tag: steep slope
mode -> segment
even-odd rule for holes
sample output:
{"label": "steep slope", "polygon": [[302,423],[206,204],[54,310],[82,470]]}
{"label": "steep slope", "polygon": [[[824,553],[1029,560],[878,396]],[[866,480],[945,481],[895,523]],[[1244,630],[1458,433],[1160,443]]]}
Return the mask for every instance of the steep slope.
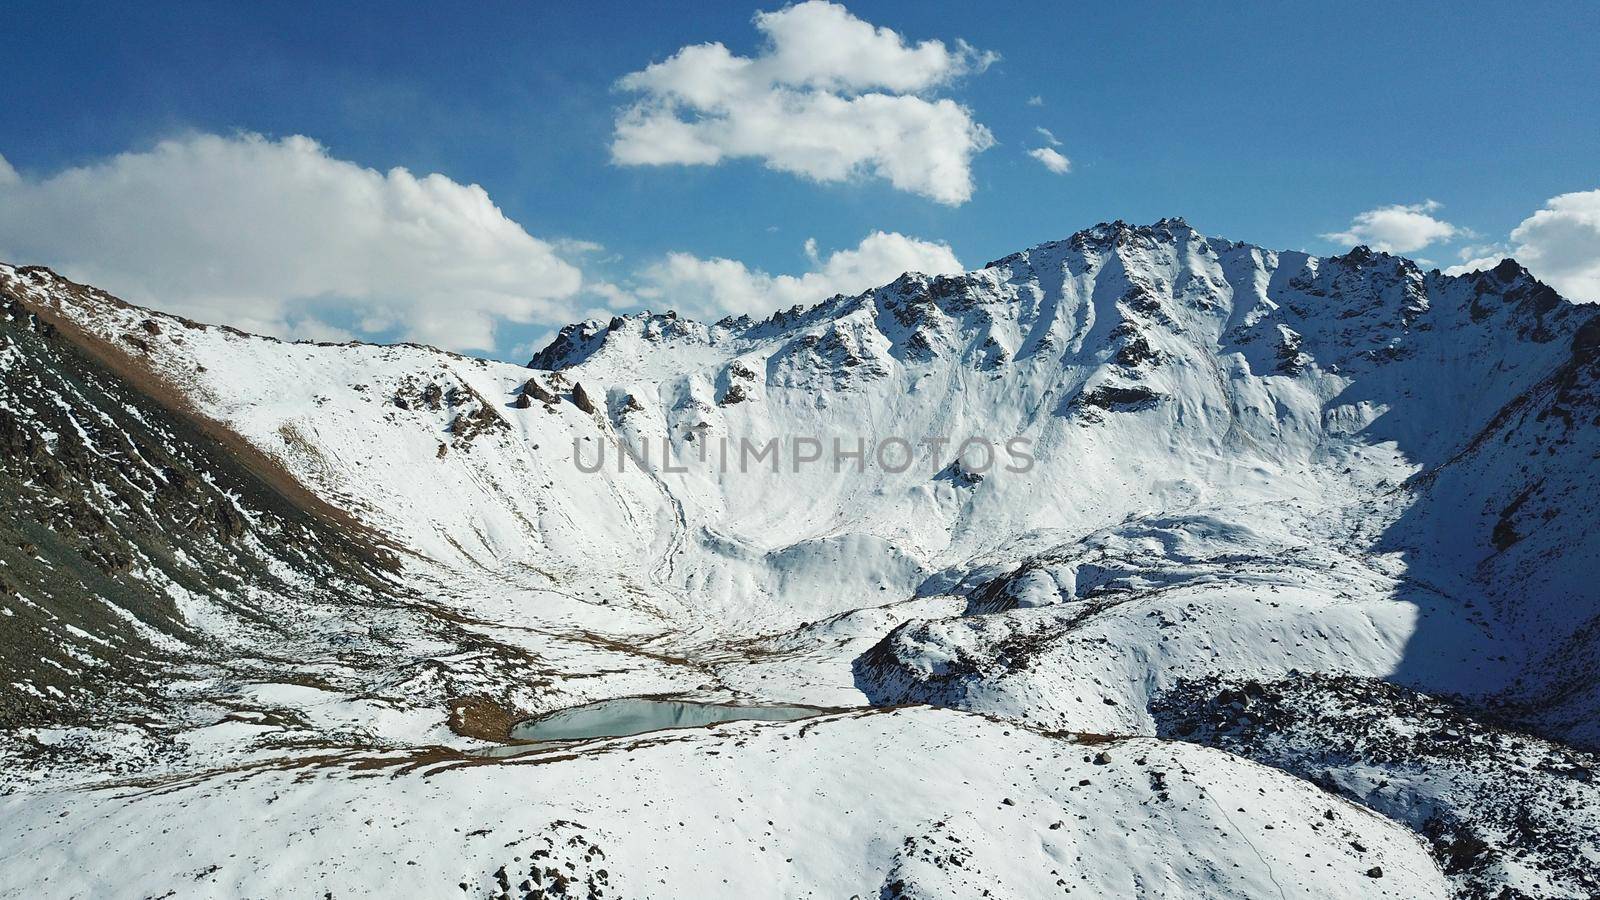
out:
{"label": "steep slope", "polygon": [[[1498,698],[1506,713],[1591,747],[1600,746],[1600,687],[1593,675],[1600,663],[1600,593],[1586,563],[1600,556],[1600,536],[1584,524],[1600,517],[1600,318],[1590,317],[1579,327],[1557,339],[1570,350],[1559,366],[1500,409],[1446,461],[1418,477],[1413,485],[1417,501],[1391,531],[1392,544],[1405,550],[1412,571],[1437,583],[1453,585],[1455,595],[1487,602],[1502,633],[1519,640],[1528,654],[1516,679]],[[1562,302],[1549,291],[1523,283],[1515,288],[1534,293],[1544,305]],[[1476,291],[1507,277],[1507,266],[1480,277]],[[1435,647],[1419,634],[1409,655],[1425,658]],[[1463,560],[1461,548],[1475,551]]]}
{"label": "steep slope", "polygon": [[[1428,688],[1517,703],[1541,722],[1554,721],[1555,709],[1593,708],[1581,674],[1592,661],[1596,592],[1580,572],[1599,549],[1582,522],[1592,509],[1597,453],[1593,390],[1594,311],[1571,307],[1514,265],[1462,279],[1413,278],[1412,325],[1374,352],[1357,344],[1369,331],[1342,327],[1330,369],[1351,380],[1324,404],[1315,451],[1328,471],[1349,476],[1308,502],[1298,498],[1266,508],[1129,521],[969,580],[972,611],[999,615],[908,626],[862,661],[868,680],[887,679],[885,696],[935,699],[975,683],[991,693],[1008,680],[1049,700],[1080,696],[1105,670],[1084,671],[1081,660],[1103,644],[1110,656],[1142,658],[1129,666],[1107,660],[1122,681],[1140,682],[1150,653],[1162,660],[1146,690],[1168,685],[1162,671],[1199,665],[1258,674],[1298,669],[1359,671],[1340,650],[1376,628],[1366,649],[1373,671]],[[1327,335],[1298,318],[1297,367],[1317,369]],[[1286,306],[1306,308],[1296,294],[1337,296],[1344,306],[1358,291],[1347,283],[1335,292],[1301,276],[1286,286]],[[1101,711],[1104,727],[1143,727],[1144,689],[1135,688],[1132,711]],[[1571,711],[1557,733],[1590,741],[1589,720]],[[1359,251],[1331,267],[1390,270]],[[1273,595],[1265,615],[1247,611],[1261,604],[1263,587]],[[1352,305],[1369,318],[1382,301]],[[1079,600],[1063,611],[1032,608]],[[1181,627],[1198,616],[1204,627]]]}
{"label": "steep slope", "polygon": [[[1422,833],[1459,893],[1555,896],[1595,881],[1592,826],[1541,805],[1535,840],[1504,822],[1509,806],[1582,796],[1583,752],[1523,737],[1530,757],[1566,760],[1535,775],[1495,757],[1506,741],[1473,742],[1449,762],[1466,792],[1504,777],[1524,787],[1505,804],[1475,804],[1409,771],[1446,760],[1400,736],[1436,724],[1417,704],[1445,703],[1459,729],[1485,722],[1593,745],[1600,594],[1585,578],[1600,550],[1588,528],[1596,500],[1600,310],[1569,304],[1510,261],[1490,272],[1453,278],[1365,248],[1324,259],[1209,238],[1176,219],[1145,226],[1105,224],[954,277],[909,274],[882,288],[769,317],[704,324],[652,312],[569,326],[525,368],[418,347],[287,343],[143,311],[43,270],[0,267],[0,286],[20,311],[69,335],[70,342],[237,452],[230,471],[266,487],[307,523],[353,523],[352,560],[381,545],[393,553],[382,603],[327,600],[339,609],[380,609],[386,666],[348,663],[333,684],[254,674],[228,697],[255,710],[249,755],[191,741],[187,768],[247,763],[287,748],[454,746],[413,761],[455,760],[523,715],[628,694],[842,706],[930,704],[978,714],[914,719],[1023,753],[973,723],[995,716],[1017,729],[1174,737],[1220,746],[1329,787]],[[1213,687],[1255,683],[1293,698],[1244,738],[1211,718]],[[557,771],[594,766],[611,779],[640,748],[624,741],[527,758]],[[1343,703],[1396,750],[1380,760],[1349,752],[1319,697]],[[1451,869],[1463,821],[1502,858],[1538,853],[1547,877],[1479,859]],[[905,868],[904,894],[960,892],[959,874],[884,855],[868,869]],[[1263,883],[1195,881],[1179,863],[1166,891],[1270,893]],[[918,725],[904,727],[905,750],[971,760]],[[739,784],[763,785],[794,764],[776,742],[773,767],[744,770]],[[473,789],[492,794],[507,775],[489,761],[472,764]],[[1195,776],[1238,771],[1207,750],[1185,764]],[[168,632],[212,632],[180,610],[155,623]],[[1393,886],[1374,880],[1304,885],[1374,895]],[[595,804],[608,823],[644,814],[628,800]],[[296,822],[322,828],[334,811],[308,799]],[[711,750],[662,770],[721,771]],[[1401,794],[1353,790],[1356,776],[1408,785]],[[85,836],[68,823],[35,832],[47,844]],[[808,725],[757,730],[798,747]],[[142,838],[86,837],[125,854]],[[814,882],[861,890],[860,872]],[[978,816],[979,799],[965,795],[950,813]],[[266,861],[239,878],[286,877]],[[1410,803],[1436,805],[1445,819],[1411,814]],[[184,727],[216,727],[199,705]],[[273,645],[323,654],[329,642]],[[207,796],[227,777],[195,775]],[[326,754],[292,766],[343,767]],[[1435,890],[1432,872],[1405,890]]]}
{"label": "steep slope", "polygon": [[1163,735],[1219,747],[1296,774],[1414,828],[1428,840],[1461,897],[1579,897],[1600,894],[1600,875],[1592,862],[1592,849],[1600,844],[1600,787],[1593,779],[1600,761],[1592,754],[1485,725],[1453,705],[1385,683],[1347,677],[1300,675],[1268,683],[1236,679],[1183,682],[1152,705]]}
{"label": "steep slope", "polygon": [[156,702],[161,681],[208,661],[242,670],[268,645],[286,649],[307,638],[337,607],[355,616],[382,593],[397,591],[394,560],[371,539],[297,505],[253,473],[187,419],[151,399],[16,301],[0,282],[0,491],[8,500],[0,528],[0,609],[7,626],[0,634],[0,725],[47,722],[79,724],[107,712],[101,701],[118,700],[148,707]]}
{"label": "steep slope", "polygon": [[[534,362],[560,371],[542,373],[410,347],[292,345],[157,316],[44,280],[30,287],[32,302],[107,342],[129,347],[158,379],[342,509],[461,578],[508,577],[541,595],[534,619],[589,624],[602,604],[606,631],[688,657],[731,636],[760,636],[898,598],[1013,594],[994,580],[1030,580],[1022,608],[1158,590],[1182,607],[1196,583],[1218,598],[1195,617],[1115,603],[1143,617],[1122,644],[1162,648],[1163,662],[1117,668],[1115,682],[1161,689],[1174,674],[1305,669],[1397,677],[1426,689],[1481,697],[1504,694],[1563,729],[1583,728],[1580,715],[1552,713],[1557,696],[1576,696],[1595,595],[1551,555],[1594,553],[1583,528],[1502,524],[1505,512],[1556,517],[1555,507],[1517,498],[1564,465],[1554,496],[1587,497],[1593,449],[1538,457],[1515,441],[1592,441],[1593,428],[1565,412],[1586,389],[1574,349],[1593,313],[1565,302],[1513,264],[1462,279],[1422,272],[1408,261],[1365,250],[1325,260],[1206,238],[1176,219],[1147,227],[1106,224],[959,276],[907,276],[881,289],[770,318],[704,324],[649,314],[569,327]],[[905,654],[891,652],[906,630],[825,691],[956,702],[924,682],[917,659],[979,659],[1012,636],[1098,621],[1076,605],[1026,612],[977,603]],[[1040,724],[1149,729],[1141,691],[1117,687],[1118,714],[1070,684],[1048,684],[1050,666],[1002,666],[1004,678],[1056,706]],[[1263,616],[1237,614],[1240,602],[1258,608],[1260,579],[1291,591]],[[1519,605],[1499,585],[1531,583],[1555,602]],[[952,459],[968,437],[990,441],[997,460],[982,473],[983,449]],[[1513,415],[1517,411],[1572,434],[1546,439]],[[1010,440],[1022,439],[1033,467],[1011,472]],[[1235,653],[1224,660],[1212,640],[1230,630]],[[620,465],[623,444],[656,463]],[[1071,679],[1107,680],[1114,672],[1072,670]],[[1030,702],[994,701],[1019,715]],[[1079,591],[1077,569],[1098,567]]]}
{"label": "steep slope", "polygon": [[[473,590],[417,563],[415,554],[312,493],[274,459],[219,423],[147,362],[147,348],[160,341],[181,349],[184,333],[202,326],[138,310],[40,269],[0,269],[0,493],[6,498],[0,528],[0,788],[58,774],[67,779],[178,770],[327,747],[381,747],[503,739],[518,710],[561,701],[573,688],[548,688],[560,676],[584,677],[575,692],[677,689],[699,676],[692,667],[636,658],[582,633],[564,638],[481,626],[449,608],[449,597]],[[108,342],[37,302],[41,285],[135,317],[132,331]]]}

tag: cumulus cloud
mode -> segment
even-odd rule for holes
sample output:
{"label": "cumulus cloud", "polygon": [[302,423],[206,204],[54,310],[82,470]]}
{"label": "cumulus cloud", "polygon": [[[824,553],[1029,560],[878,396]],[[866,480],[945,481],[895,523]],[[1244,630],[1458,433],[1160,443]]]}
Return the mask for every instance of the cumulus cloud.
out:
{"label": "cumulus cloud", "polygon": [[1559,195],[1548,200],[1543,207],[1524,220],[1510,233],[1510,247],[1472,247],[1465,255],[1476,257],[1448,270],[1451,275],[1494,267],[1505,255],[1515,258],[1537,276],[1571,299],[1584,302],[1600,302],[1600,189]]}
{"label": "cumulus cloud", "polygon": [[1323,239],[1345,244],[1364,244],[1380,251],[1396,253],[1409,253],[1465,233],[1462,229],[1432,216],[1442,205],[1430,199],[1420,204],[1386,206],[1366,211],[1356,215],[1347,231],[1323,234]]}
{"label": "cumulus cloud", "polygon": [[1042,107],[1045,102],[1041,95],[1033,95],[1027,99],[1026,104],[1031,107]]}
{"label": "cumulus cloud", "polygon": [[994,144],[992,135],[963,105],[928,94],[963,75],[981,71],[997,58],[959,41],[951,46],[935,39],[909,44],[897,32],[862,21],[841,6],[824,0],[809,0],[777,11],[757,14],[753,23],[767,40],[762,52],[754,57],[737,56],[719,42],[687,46],[666,60],[623,77],[617,85],[638,97],[618,114],[611,151],[614,162],[624,165],[712,165],[731,158],[757,158],[770,168],[826,183],[867,175],[884,179],[896,187],[952,206],[965,202],[974,192],[970,167],[973,156]]}
{"label": "cumulus cloud", "polygon": [[1054,174],[1067,174],[1071,168],[1070,160],[1053,148],[1045,147],[1028,151],[1028,155],[1038,161]]}
{"label": "cumulus cloud", "polygon": [[301,135],[274,141],[252,133],[231,137],[195,134],[42,178],[24,178],[0,160],[0,259],[45,264],[135,302],[205,320],[283,336],[339,339],[351,334],[328,319],[348,319],[361,334],[405,337],[455,349],[492,349],[498,322],[550,322],[568,319],[582,280],[578,269],[502,213],[479,185],[462,185],[438,173],[418,177],[400,167],[381,172],[334,158],[318,143]]}
{"label": "cumulus cloud", "polygon": [[811,263],[810,270],[799,275],[772,275],[735,260],[723,258],[702,258],[686,253],[673,253],[640,271],[634,293],[640,299],[660,309],[673,308],[696,319],[709,320],[728,315],[748,314],[759,317],[798,304],[811,304],[840,293],[855,294],[892,281],[908,270],[941,275],[964,271],[960,262],[948,244],[921,240],[892,232],[876,231],[864,238],[857,246],[821,256],[813,239],[806,242],[806,254]]}
{"label": "cumulus cloud", "polygon": [[1050,129],[1040,126],[1036,126],[1035,131],[1042,137],[1052,146],[1061,146],[1062,142],[1056,137]]}

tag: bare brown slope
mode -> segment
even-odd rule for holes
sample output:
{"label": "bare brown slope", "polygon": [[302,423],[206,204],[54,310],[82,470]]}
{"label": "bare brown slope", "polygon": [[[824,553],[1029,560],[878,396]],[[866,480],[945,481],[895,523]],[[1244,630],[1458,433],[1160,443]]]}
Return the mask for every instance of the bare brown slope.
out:
{"label": "bare brown slope", "polygon": [[[84,722],[160,709],[171,677],[216,667],[273,671],[310,650],[331,652],[320,629],[330,610],[356,623],[404,602],[406,593],[391,577],[397,558],[365,530],[340,524],[341,512],[305,501],[306,492],[285,475],[269,480],[261,456],[202,417],[182,414],[174,395],[128,358],[42,317],[0,283],[0,727]],[[336,646],[331,651],[363,665],[374,664]]]}
{"label": "bare brown slope", "polygon": [[[328,502],[304,485],[278,462],[222,423],[202,413],[191,400],[140,352],[137,334],[123,346],[93,334],[57,308],[31,300],[27,291],[17,290],[10,277],[0,269],[0,296],[18,303],[55,329],[83,354],[176,417],[182,419],[229,454],[235,462],[297,508],[342,531],[350,539],[366,547],[375,563],[392,571],[399,566],[393,555],[403,549],[340,507]],[[17,267],[17,276],[48,279],[53,291],[66,291],[84,307],[104,306],[150,312],[90,286],[73,282],[43,266]],[[181,317],[153,313],[191,328],[217,327],[236,332],[227,326],[209,326]]]}

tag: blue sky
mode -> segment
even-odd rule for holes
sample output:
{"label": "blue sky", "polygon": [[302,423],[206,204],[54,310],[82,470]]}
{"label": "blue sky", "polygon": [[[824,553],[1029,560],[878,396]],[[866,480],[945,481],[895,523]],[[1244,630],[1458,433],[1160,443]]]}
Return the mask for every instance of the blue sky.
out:
{"label": "blue sky", "polygon": [[[309,136],[328,158],[383,172],[397,166],[481,186],[502,213],[558,259],[522,271],[578,270],[552,276],[567,287],[499,309],[483,299],[492,332],[452,338],[410,323],[441,295],[396,304],[373,299],[404,288],[364,286],[348,272],[281,288],[314,299],[315,314],[242,295],[196,304],[213,319],[254,303],[238,320],[296,334],[429,337],[503,356],[518,351],[567,315],[640,304],[738,312],[836,283],[801,277],[878,230],[947,248],[967,267],[1113,217],[1142,222],[1179,214],[1205,232],[1270,246],[1333,252],[1374,231],[1351,230],[1359,213],[1396,206],[1450,228],[1406,232],[1395,247],[1444,267],[1526,246],[1530,255],[1572,252],[1512,235],[1555,198],[1600,189],[1600,3],[1350,3],[847,3],[848,15],[897,33],[909,47],[930,39],[967,56],[922,88],[820,87],[845,97],[876,91],[957,103],[993,140],[969,158],[970,198],[956,203],[863,169],[833,182],[771,168],[767,157],[729,152],[716,164],[620,165],[613,150],[620,114],[652,95],[617,83],[690,45],[721,41],[733,57],[761,57],[767,44],[751,18],[780,4],[450,3],[425,4],[145,3],[137,7],[14,0],[8,6],[0,149],[34,219],[115,213],[43,185],[63,171],[199,135]],[[130,271],[99,239],[42,236],[0,213],[0,253],[113,279],[106,288],[192,312],[205,278]],[[745,267],[744,295],[717,304],[679,294],[715,290],[701,264],[721,257]],[[1574,287],[1587,289],[1585,259],[1551,262]],[[1071,163],[1057,175],[1027,153],[1049,145]],[[1582,196],[1571,216],[1580,230],[1591,206]],[[663,275],[670,253],[680,254],[680,278]],[[204,203],[162,215],[204,217]],[[212,190],[173,183],[165,194]],[[775,292],[770,277],[797,275]],[[242,221],[273,219],[244,208]]]}

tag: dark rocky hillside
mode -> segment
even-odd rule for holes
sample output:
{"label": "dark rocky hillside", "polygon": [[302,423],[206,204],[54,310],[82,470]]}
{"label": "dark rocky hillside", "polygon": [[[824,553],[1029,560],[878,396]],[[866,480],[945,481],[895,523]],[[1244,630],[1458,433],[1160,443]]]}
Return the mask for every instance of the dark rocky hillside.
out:
{"label": "dark rocky hillside", "polygon": [[202,634],[195,625],[223,620],[241,636],[286,636],[304,625],[299,610],[312,599],[359,604],[377,596],[394,561],[365,536],[302,508],[245,466],[229,448],[203,434],[193,419],[157,402],[7,292],[0,292],[0,485],[6,509],[0,529],[0,728],[25,723],[73,723],[96,715],[108,701],[150,704],[155,685],[175,667],[228,657],[214,633]]}

